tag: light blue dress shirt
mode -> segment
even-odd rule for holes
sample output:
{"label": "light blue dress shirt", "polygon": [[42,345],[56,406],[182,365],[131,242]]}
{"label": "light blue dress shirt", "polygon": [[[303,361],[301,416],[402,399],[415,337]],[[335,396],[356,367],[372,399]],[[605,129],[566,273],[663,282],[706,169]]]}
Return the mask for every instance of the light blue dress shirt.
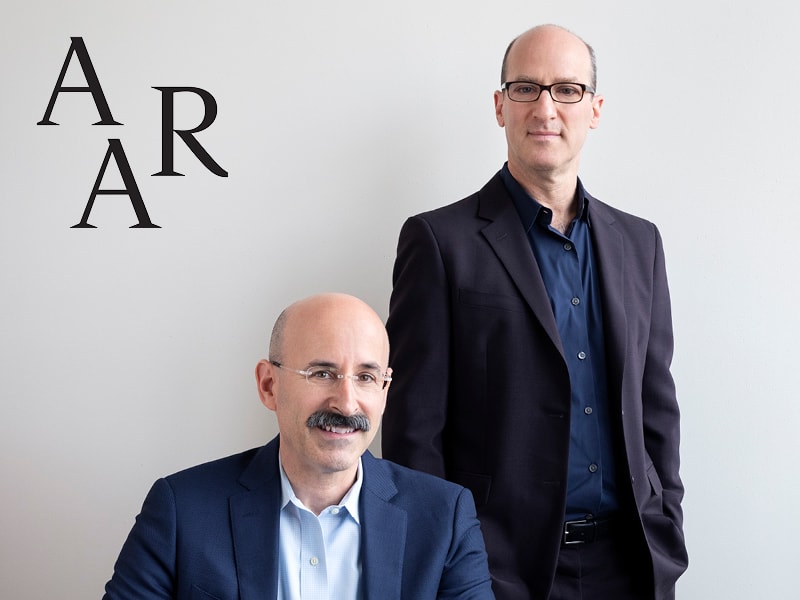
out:
{"label": "light blue dress shirt", "polygon": [[364,597],[361,582],[362,563],[360,553],[360,523],[358,507],[363,475],[361,460],[359,459],[356,481],[338,505],[326,507],[318,517],[297,498],[281,463],[280,470],[282,493],[280,520],[278,600],[359,600]]}

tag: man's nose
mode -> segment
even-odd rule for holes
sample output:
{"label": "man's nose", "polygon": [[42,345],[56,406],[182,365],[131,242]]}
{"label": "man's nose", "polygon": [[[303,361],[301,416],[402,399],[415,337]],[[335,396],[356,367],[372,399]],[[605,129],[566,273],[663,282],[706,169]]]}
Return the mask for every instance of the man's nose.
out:
{"label": "man's nose", "polygon": [[545,118],[553,118],[556,114],[556,102],[552,99],[549,90],[542,90],[540,96],[535,102],[531,103],[534,113],[538,116]]}
{"label": "man's nose", "polygon": [[346,416],[350,416],[357,413],[359,408],[359,391],[355,383],[351,377],[345,376],[338,380],[329,403],[331,408]]}

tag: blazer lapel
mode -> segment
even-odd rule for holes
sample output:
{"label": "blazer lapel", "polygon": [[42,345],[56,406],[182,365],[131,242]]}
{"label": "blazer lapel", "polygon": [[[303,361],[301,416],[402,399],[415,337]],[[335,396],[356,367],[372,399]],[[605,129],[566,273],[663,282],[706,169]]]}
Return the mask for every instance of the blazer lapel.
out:
{"label": "blazer lapel", "polygon": [[541,274],[517,212],[498,174],[479,192],[479,217],[492,221],[482,231],[483,235],[505,267],[517,288],[547,333],[553,343],[563,356],[563,350],[555,319]]}
{"label": "blazer lapel", "polygon": [[276,438],[258,452],[241,476],[239,481],[247,490],[230,498],[230,513],[235,559],[241,600],[260,600],[277,597],[279,560],[278,540],[281,490],[278,469],[278,444]]}
{"label": "blazer lapel", "polygon": [[589,196],[589,208],[596,260],[600,273],[600,282],[604,320],[603,333],[606,340],[607,356],[607,366],[610,371],[612,384],[616,387],[621,383],[626,352],[628,327],[625,309],[624,279],[625,275],[625,260],[623,236],[615,225],[615,218],[601,202]]}
{"label": "blazer lapel", "polygon": [[391,498],[397,494],[397,488],[378,460],[367,451],[362,457],[364,479],[360,498],[361,526],[361,546],[365,600],[399,600],[401,596],[403,564],[403,554],[406,543],[407,527],[407,516],[405,511],[390,503]]}

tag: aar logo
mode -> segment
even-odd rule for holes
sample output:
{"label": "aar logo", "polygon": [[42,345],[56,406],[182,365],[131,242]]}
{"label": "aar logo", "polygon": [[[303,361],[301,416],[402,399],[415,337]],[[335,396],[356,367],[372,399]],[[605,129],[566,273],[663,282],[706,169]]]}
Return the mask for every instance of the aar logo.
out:
{"label": "aar logo", "polygon": [[[196,139],[195,134],[208,128],[215,120],[217,113],[217,105],[213,96],[205,90],[195,87],[153,87],[162,94],[162,161],[161,170],[152,176],[184,176],[174,169],[173,133],[179,137],[204,166],[217,176],[227,177],[228,173],[216,162]],[[80,221],[72,228],[95,228],[88,221],[96,199],[99,195],[128,195],[138,221],[132,228],[160,228],[151,221],[120,139],[111,137],[97,177]],[[71,44],[43,117],[36,125],[58,125],[51,118],[59,93],[90,93],[101,119],[92,125],[123,125],[114,119],[82,37],[71,37]],[[174,128],[174,96],[178,93],[194,93],[203,100],[204,112],[202,122],[192,129],[180,130]],[[87,85],[78,87],[63,85],[72,57],[77,57]],[[112,157],[115,161],[120,177],[125,187],[121,189],[100,188]]]}

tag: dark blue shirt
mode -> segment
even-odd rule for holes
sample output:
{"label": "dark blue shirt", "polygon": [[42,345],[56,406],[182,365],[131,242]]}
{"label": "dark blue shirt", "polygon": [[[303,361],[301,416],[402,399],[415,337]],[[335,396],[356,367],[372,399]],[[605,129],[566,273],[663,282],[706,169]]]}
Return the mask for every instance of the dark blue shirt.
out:
{"label": "dark blue shirt", "polygon": [[566,360],[571,384],[570,439],[567,484],[566,520],[581,519],[587,515],[604,516],[617,510],[616,486],[610,410],[608,395],[601,297],[598,268],[594,257],[588,208],[589,200],[581,183],[577,182],[576,198],[579,203],[579,212],[564,234],[551,226],[552,211],[534,200],[511,175],[506,164],[501,171],[501,176],[516,206],[540,270],[550,300]]}

